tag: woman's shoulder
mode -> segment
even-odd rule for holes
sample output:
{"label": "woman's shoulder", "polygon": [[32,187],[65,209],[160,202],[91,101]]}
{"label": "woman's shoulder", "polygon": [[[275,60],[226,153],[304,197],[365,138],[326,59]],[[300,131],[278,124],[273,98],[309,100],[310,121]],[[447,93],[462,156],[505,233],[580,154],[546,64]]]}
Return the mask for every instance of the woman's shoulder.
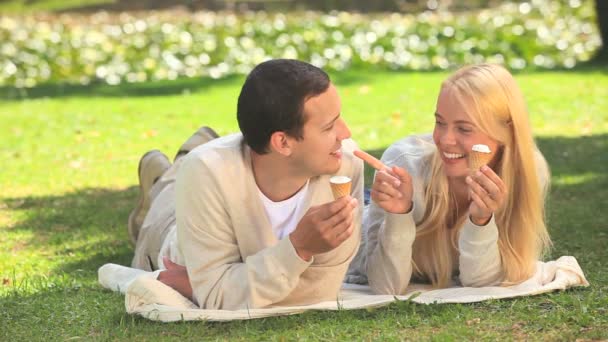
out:
{"label": "woman's shoulder", "polygon": [[431,134],[420,134],[418,135],[411,135],[397,141],[389,146],[382,156],[382,161],[389,166],[397,166],[405,168],[410,172],[414,172],[421,169],[422,166],[426,166],[430,161],[436,149]]}

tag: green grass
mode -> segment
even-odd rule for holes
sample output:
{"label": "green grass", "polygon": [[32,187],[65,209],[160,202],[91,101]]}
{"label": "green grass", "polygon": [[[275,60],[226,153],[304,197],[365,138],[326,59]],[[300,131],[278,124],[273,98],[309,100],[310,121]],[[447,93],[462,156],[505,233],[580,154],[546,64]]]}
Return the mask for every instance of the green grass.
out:
{"label": "green grass", "polygon": [[[3,160],[0,179],[0,340],[134,339],[139,340],[241,339],[246,340],[422,339],[427,340],[498,339],[567,340],[608,338],[608,239],[606,207],[608,200],[608,177],[604,171],[608,162],[608,73],[592,70],[521,74],[516,76],[526,95],[537,140],[552,169],[552,187],[548,209],[548,223],[555,246],[549,258],[574,254],[592,285],[588,288],[531,297],[466,305],[421,305],[404,302],[373,310],[323,312],[242,322],[160,324],[124,313],[124,297],[102,289],[96,282],[96,269],[107,261],[128,265],[133,251],[127,242],[126,221],[135,200],[138,158],[146,151],[157,147],[172,157],[182,141],[202,124],[213,126],[222,135],[238,130],[234,114],[242,77],[234,77],[218,81],[192,80],[115,87],[101,86],[79,87],[43,86],[20,95],[14,89],[0,89],[0,156]],[[342,95],[344,116],[361,147],[378,155],[392,142],[408,134],[431,131],[437,90],[445,73],[401,73],[352,71],[332,76]],[[10,99],[25,94],[24,100]]]}

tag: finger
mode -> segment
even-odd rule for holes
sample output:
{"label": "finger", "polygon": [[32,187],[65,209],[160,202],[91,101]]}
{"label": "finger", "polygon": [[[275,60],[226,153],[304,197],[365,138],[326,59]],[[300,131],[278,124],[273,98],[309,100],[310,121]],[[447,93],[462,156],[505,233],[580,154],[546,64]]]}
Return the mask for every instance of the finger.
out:
{"label": "finger", "polygon": [[375,190],[380,193],[383,193],[391,197],[396,198],[401,198],[402,194],[399,189],[385,182],[381,182],[379,183],[375,183],[371,189]]}
{"label": "finger", "polygon": [[320,206],[320,210],[313,213],[318,214],[322,221],[326,220],[333,216],[340,211],[346,206],[353,200],[357,200],[349,195],[341,197],[334,201],[325,204]]}
{"label": "finger", "polygon": [[486,190],[478,183],[476,179],[470,176],[467,176],[465,180],[472,192],[477,193],[480,197],[484,196],[488,194]]}
{"label": "finger", "polygon": [[483,187],[483,188],[491,197],[496,198],[499,196],[500,190],[499,188],[490,178],[480,171],[476,171],[474,175],[474,180]]}
{"label": "finger", "polygon": [[481,167],[481,172],[493,182],[498,188],[501,193],[506,193],[506,186],[502,180],[491,168],[486,165]]}
{"label": "finger", "polygon": [[408,172],[404,169],[400,167],[396,166],[392,166],[394,167],[391,170],[393,175],[394,175],[402,181],[400,182],[405,182],[409,181],[411,177]]}
{"label": "finger", "polygon": [[471,191],[471,197],[473,200],[473,194],[476,195],[479,201],[476,201],[476,204],[481,208],[482,208],[492,214],[497,207],[497,200],[490,195],[490,194],[485,191],[485,189],[480,190],[479,192]]}
{"label": "finger", "polygon": [[389,174],[390,170],[383,170],[377,172],[375,178],[374,183],[377,181],[381,182],[385,182],[394,185],[394,187],[399,187],[401,184],[401,180],[395,175],[393,175]]}
{"label": "finger", "polygon": [[466,182],[468,183],[471,190],[470,192],[471,196],[474,194],[479,198],[486,208],[497,208],[496,199],[492,198],[490,194],[477,182],[469,176],[466,178]]}
{"label": "finger", "polygon": [[353,225],[354,219],[354,215],[355,214],[351,215],[343,221],[336,225],[336,226],[332,227],[331,232],[332,236],[336,238],[337,240],[343,234],[349,230]]}
{"label": "finger", "polygon": [[372,200],[377,203],[391,200],[393,199],[392,197],[388,195],[377,191],[372,189],[371,194]]}
{"label": "finger", "polygon": [[471,196],[471,198],[479,208],[480,209],[488,213],[491,213],[491,211],[487,206],[486,204],[479,195],[473,192],[470,192]]}
{"label": "finger", "polygon": [[338,242],[340,244],[349,238],[352,234],[354,230],[354,226],[352,221],[351,221],[346,228],[338,234],[336,235],[336,239]]}
{"label": "finger", "polygon": [[345,206],[338,212],[331,216],[321,222],[322,230],[328,229],[332,229],[332,228],[348,218],[353,212],[357,205],[357,200],[353,198],[351,202],[350,202]]}

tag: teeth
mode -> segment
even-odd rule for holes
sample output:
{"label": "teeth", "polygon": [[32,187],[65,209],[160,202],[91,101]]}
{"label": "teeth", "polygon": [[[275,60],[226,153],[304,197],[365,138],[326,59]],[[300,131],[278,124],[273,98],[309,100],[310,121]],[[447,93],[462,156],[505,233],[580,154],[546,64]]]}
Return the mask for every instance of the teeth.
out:
{"label": "teeth", "polygon": [[449,153],[443,152],[443,154],[446,158],[451,159],[456,159],[464,157],[464,154]]}

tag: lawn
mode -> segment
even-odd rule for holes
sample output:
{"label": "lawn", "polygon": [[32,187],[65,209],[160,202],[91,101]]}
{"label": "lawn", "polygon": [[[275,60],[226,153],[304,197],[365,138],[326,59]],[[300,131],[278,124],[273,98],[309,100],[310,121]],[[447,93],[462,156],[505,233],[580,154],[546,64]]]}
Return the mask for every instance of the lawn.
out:
{"label": "lawn", "polygon": [[[604,170],[608,162],[608,73],[601,68],[518,74],[517,78],[526,96],[537,141],[552,168],[552,185],[547,216],[554,247],[547,260],[564,255],[576,256],[592,286],[527,298],[462,305],[422,305],[405,302],[374,310],[306,313],[302,315],[227,323],[198,322],[162,324],[125,314],[123,296],[102,289],[96,282],[97,268],[106,262],[129,264],[133,252],[127,241],[126,222],[136,198],[138,158],[149,149],[160,149],[171,158],[179,146],[200,125],[212,125],[221,135],[237,131],[235,116],[236,100],[243,77],[232,77],[221,80],[179,80],[171,82],[116,86],[44,86],[20,94],[13,89],[0,88],[0,157],[4,160],[0,173],[0,340],[132,339],[137,340],[239,339],[246,340],[424,339],[429,340],[502,339],[564,340],[608,338],[608,213],[608,176]],[[408,134],[431,131],[436,95],[445,73],[398,73],[354,70],[332,75],[343,99],[343,114],[360,146],[378,156],[393,141]]]}

